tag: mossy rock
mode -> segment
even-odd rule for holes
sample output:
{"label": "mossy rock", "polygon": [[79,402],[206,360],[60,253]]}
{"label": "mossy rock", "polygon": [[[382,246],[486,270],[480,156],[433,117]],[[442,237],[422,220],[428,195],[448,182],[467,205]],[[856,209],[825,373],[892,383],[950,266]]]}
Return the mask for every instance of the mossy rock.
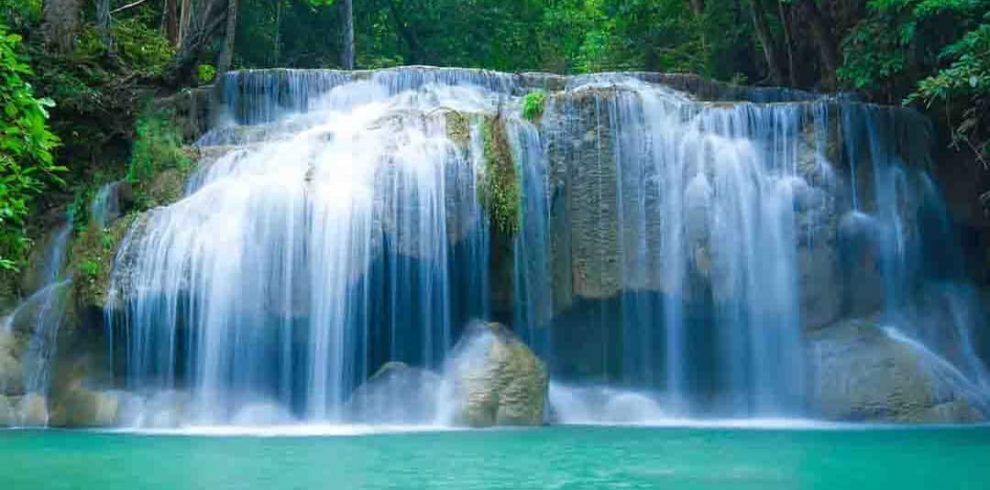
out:
{"label": "mossy rock", "polygon": [[8,398],[0,394],[0,427],[8,427],[17,425],[17,416],[14,407]]}
{"label": "mossy rock", "polygon": [[185,169],[172,168],[164,170],[154,177],[151,182],[141,187],[149,200],[148,207],[153,207],[166,206],[176,202],[183,198],[185,191],[185,185],[189,175],[190,171]]}
{"label": "mossy rock", "polygon": [[482,427],[497,425],[540,425],[544,422],[548,384],[548,377],[544,364],[508,328],[501,324],[477,322],[468,327],[455,349],[449,375],[453,378],[455,403],[459,406],[456,422],[467,426]]}
{"label": "mossy rock", "polygon": [[69,263],[74,275],[75,305],[82,309],[89,308],[103,308],[106,303],[115,256],[130,227],[139,217],[140,213],[132,213],[101,229],[95,226],[88,227],[73,241]]}
{"label": "mossy rock", "polygon": [[4,395],[19,395],[23,393],[23,382],[22,365],[20,360],[21,348],[18,347],[19,343],[12,332],[5,332],[0,329],[0,398]]}
{"label": "mossy rock", "polygon": [[465,149],[469,147],[471,138],[472,116],[466,113],[452,110],[444,111],[445,125],[448,137],[453,142],[460,148]]}
{"label": "mossy rock", "polygon": [[14,271],[6,270],[0,272],[0,313],[9,311],[15,307],[19,299],[18,289],[17,284],[20,276]]}
{"label": "mossy rock", "polygon": [[122,403],[117,393],[91,390],[76,384],[60,394],[55,402],[50,416],[49,425],[56,427],[106,427],[115,425],[118,420]]}
{"label": "mossy rock", "polygon": [[874,319],[856,319],[841,322],[814,332],[810,339],[810,358],[812,366],[812,406],[819,415],[833,420],[914,423],[971,422],[981,420],[984,416],[971,404],[969,383],[952,370],[909,343],[900,341],[887,334]]}
{"label": "mossy rock", "polygon": [[512,236],[516,234],[520,226],[521,198],[521,184],[509,141],[504,118],[500,114],[493,117],[485,117],[482,121],[482,130],[484,161],[483,171],[479,173],[479,199],[495,229],[499,232]]}

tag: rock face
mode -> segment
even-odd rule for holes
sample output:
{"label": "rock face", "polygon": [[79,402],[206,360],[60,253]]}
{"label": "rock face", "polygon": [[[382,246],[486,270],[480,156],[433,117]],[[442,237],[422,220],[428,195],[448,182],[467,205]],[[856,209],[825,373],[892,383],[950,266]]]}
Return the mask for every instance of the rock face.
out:
{"label": "rock face", "polygon": [[548,390],[548,377],[544,365],[508,328],[501,324],[477,322],[468,327],[455,349],[447,374],[455,407],[454,420],[458,423],[475,427],[483,427],[497,425],[541,425],[545,419],[545,408]]}
{"label": "rock face", "polygon": [[116,425],[118,421],[121,408],[121,400],[116,393],[89,390],[77,383],[61,394],[54,407],[48,424],[57,427],[106,427]]}
{"label": "rock face", "polygon": [[23,377],[21,363],[19,357],[20,350],[17,340],[12,332],[5,332],[0,329],[0,395],[17,395],[23,392]]}
{"label": "rock face", "polygon": [[42,427],[48,424],[49,416],[46,397],[36,394],[28,394],[21,397],[15,410],[18,416],[18,425],[28,427]]}
{"label": "rock face", "polygon": [[986,418],[979,408],[977,395],[966,380],[953,368],[922,348],[885,331],[873,320],[849,320],[832,325],[810,335],[808,356],[812,364],[812,408],[820,416],[832,420],[927,423],[975,422]]}
{"label": "rock face", "polygon": [[0,427],[8,427],[17,425],[17,421],[16,414],[13,407],[7,397],[0,395]]}
{"label": "rock face", "polygon": [[345,409],[350,419],[363,422],[412,424],[433,422],[436,417],[437,394],[441,381],[437,374],[427,370],[412,367],[400,362],[389,362],[383,366],[365,383],[354,392]]}

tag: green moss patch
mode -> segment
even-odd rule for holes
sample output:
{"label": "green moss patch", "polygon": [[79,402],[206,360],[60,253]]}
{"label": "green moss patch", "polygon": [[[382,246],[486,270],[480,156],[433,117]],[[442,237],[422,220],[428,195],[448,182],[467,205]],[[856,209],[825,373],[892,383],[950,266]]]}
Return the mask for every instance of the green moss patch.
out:
{"label": "green moss patch", "polygon": [[518,173],[514,163],[503,120],[500,115],[493,118],[485,118],[482,122],[482,135],[485,167],[479,175],[479,199],[496,230],[507,235],[513,235],[518,231],[520,224],[521,193]]}
{"label": "green moss patch", "polygon": [[444,112],[445,124],[448,138],[455,143],[458,147],[465,148],[469,146],[471,135],[471,120],[467,114],[456,111],[450,110]]}
{"label": "green moss patch", "polygon": [[135,222],[139,214],[133,213],[115,221],[111,226],[102,229],[96,226],[89,226],[73,241],[70,258],[70,269],[74,274],[75,303],[81,307],[97,307],[101,308],[105,305],[109,288],[114,259],[117,251],[131,225]]}

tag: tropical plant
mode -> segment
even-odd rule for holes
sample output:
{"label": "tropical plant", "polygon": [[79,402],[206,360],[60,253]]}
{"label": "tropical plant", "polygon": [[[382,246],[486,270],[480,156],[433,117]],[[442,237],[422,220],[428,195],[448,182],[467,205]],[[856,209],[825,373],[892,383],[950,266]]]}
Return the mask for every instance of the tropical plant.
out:
{"label": "tropical plant", "polygon": [[35,97],[32,88],[24,79],[32,73],[23,55],[19,52],[21,40],[19,35],[9,33],[4,25],[0,24],[0,104],[3,114],[0,124],[0,269],[13,270],[18,268],[26,252],[29,242],[26,232],[26,218],[30,212],[35,198],[45,190],[48,185],[63,183],[57,174],[65,169],[55,164],[52,152],[58,143],[58,138],[47,128],[48,110],[54,103],[49,99]]}

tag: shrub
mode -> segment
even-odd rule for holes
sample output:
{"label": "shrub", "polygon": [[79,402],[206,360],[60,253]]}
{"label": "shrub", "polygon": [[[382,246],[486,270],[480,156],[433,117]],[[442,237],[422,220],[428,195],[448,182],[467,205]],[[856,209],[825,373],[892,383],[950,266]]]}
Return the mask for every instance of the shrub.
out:
{"label": "shrub", "polygon": [[192,161],[182,148],[182,137],[180,131],[167,114],[161,112],[147,111],[136,122],[136,138],[133,144],[128,172],[126,177],[127,181],[138,187],[149,182],[156,175],[164,170],[174,168],[182,170],[186,170],[192,165]]}
{"label": "shrub", "polygon": [[9,34],[4,25],[0,23],[0,103],[3,113],[0,123],[0,270],[17,270],[24,258],[29,244],[25,228],[25,219],[30,211],[35,198],[45,190],[48,185],[63,183],[57,174],[66,170],[55,164],[52,152],[58,143],[57,137],[48,129],[47,122],[48,117],[47,108],[53,106],[51,99],[35,98],[32,88],[23,78],[32,74],[22,55],[18,53],[21,37],[15,34]]}
{"label": "shrub", "polygon": [[522,116],[527,120],[534,121],[538,120],[543,114],[545,107],[547,95],[545,91],[541,90],[537,90],[529,93],[523,98]]}

